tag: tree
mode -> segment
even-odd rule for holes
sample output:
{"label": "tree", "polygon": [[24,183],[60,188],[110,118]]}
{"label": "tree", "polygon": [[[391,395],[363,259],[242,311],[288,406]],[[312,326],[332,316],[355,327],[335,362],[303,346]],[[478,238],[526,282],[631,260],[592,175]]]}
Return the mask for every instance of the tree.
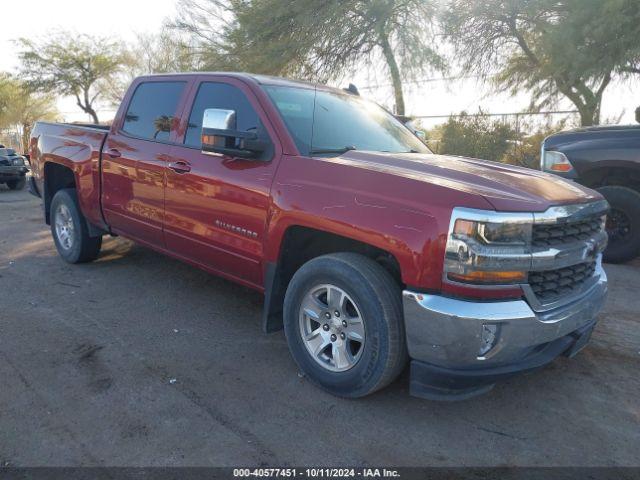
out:
{"label": "tree", "polygon": [[8,108],[12,100],[14,95],[13,82],[11,77],[6,74],[0,73],[0,128],[6,125],[6,116]]}
{"label": "tree", "polygon": [[117,73],[121,71],[127,59],[120,44],[104,38],[62,32],[51,36],[39,43],[23,38],[17,42],[22,49],[19,55],[22,64],[21,75],[26,82],[29,89],[38,92],[74,96],[79,108],[90,116],[96,124],[99,121],[95,105],[101,95],[105,92]]}
{"label": "tree", "polygon": [[182,38],[171,35],[166,31],[156,34],[138,34],[136,43],[131,46],[128,53],[135,58],[135,65],[138,71],[138,75],[158,73],[179,72],[191,71],[199,69],[198,59],[192,50],[192,46]]}
{"label": "tree", "polygon": [[605,90],[616,75],[631,75],[633,63],[640,51],[640,10],[636,0],[449,0],[442,16],[446,34],[453,44],[455,57],[462,61],[462,69],[485,77],[492,76],[497,90],[516,92],[523,89],[530,91],[532,98],[531,109],[555,105],[562,96],[570,100],[579,111],[582,125],[599,124],[602,97]]}
{"label": "tree", "polygon": [[226,70],[245,70],[259,73],[290,76],[318,81],[328,81],[356,68],[384,65],[393,87],[396,114],[405,115],[403,80],[410,79],[432,67],[443,68],[443,61],[433,47],[430,20],[435,14],[428,0],[299,0],[295,1],[269,0],[181,0],[181,14],[173,25],[181,31],[190,34],[205,48],[209,46],[209,55],[205,55],[205,63]]}
{"label": "tree", "polygon": [[538,170],[540,167],[540,155],[541,151],[540,147],[545,138],[569,127],[573,126],[569,118],[565,118],[555,122],[550,119],[544,124],[533,124],[524,122],[520,122],[518,126],[520,129],[517,140],[512,142],[510,147],[501,160],[504,163],[515,165],[523,166]]}
{"label": "tree", "polygon": [[156,34],[139,34],[135,41],[128,46],[123,54],[123,64],[120,72],[111,76],[110,81],[102,84],[104,89],[103,96],[112,103],[117,105],[121,102],[128,87],[135,78],[142,75],[161,73],[180,72],[199,70],[198,56],[194,53],[191,45],[184,39],[171,35],[166,31]]}
{"label": "tree", "polygon": [[30,91],[24,83],[17,79],[8,75],[0,75],[0,127],[16,127],[20,134],[23,151],[28,151],[28,144],[32,128],[35,122],[40,120],[51,121],[58,119],[58,113],[55,107],[55,97],[49,94],[40,94]]}
{"label": "tree", "polygon": [[438,126],[427,134],[428,142],[437,153],[463,156],[496,161],[501,161],[514,142],[518,140],[518,133],[510,126],[500,121],[492,121],[480,113],[476,115],[469,115],[464,111],[460,115],[452,117],[444,124]]}

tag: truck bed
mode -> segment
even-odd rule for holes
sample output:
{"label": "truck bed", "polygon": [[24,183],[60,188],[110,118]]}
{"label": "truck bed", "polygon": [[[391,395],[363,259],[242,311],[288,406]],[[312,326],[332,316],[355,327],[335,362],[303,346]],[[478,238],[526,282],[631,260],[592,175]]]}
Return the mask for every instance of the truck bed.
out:
{"label": "truck bed", "polygon": [[74,173],[73,184],[76,188],[81,208],[88,221],[97,226],[101,227],[105,226],[100,207],[100,199],[101,189],[100,172],[101,150],[108,133],[109,126],[96,125],[37,122],[34,127],[31,139],[30,149],[32,172],[37,188],[47,204],[47,189],[44,181],[46,168],[56,168],[56,164],[67,167]]}

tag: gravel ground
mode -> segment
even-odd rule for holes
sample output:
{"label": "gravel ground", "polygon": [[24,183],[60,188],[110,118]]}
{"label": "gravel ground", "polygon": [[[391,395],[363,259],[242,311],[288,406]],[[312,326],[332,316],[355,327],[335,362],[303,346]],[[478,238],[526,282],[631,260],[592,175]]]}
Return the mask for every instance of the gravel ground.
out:
{"label": "gravel ground", "polygon": [[458,403],[435,403],[409,397],[407,372],[386,390],[356,401],[335,398],[319,390],[300,375],[288,353],[283,333],[262,334],[260,320],[262,296],[119,238],[106,240],[99,261],[75,267],[57,257],[48,228],[43,222],[38,198],[0,186],[0,466],[216,466],[257,465],[532,466],[640,466],[640,319],[640,261],[625,265],[606,265],[612,291],[590,346],[572,360],[561,358],[539,372],[512,379],[482,397]]}

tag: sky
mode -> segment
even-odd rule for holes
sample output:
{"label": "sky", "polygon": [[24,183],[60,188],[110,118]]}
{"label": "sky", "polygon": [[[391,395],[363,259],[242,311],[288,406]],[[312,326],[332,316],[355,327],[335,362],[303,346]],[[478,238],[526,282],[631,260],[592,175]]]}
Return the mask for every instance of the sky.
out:
{"label": "sky", "polygon": [[[156,33],[160,31],[164,20],[174,16],[176,11],[175,0],[110,0],[106,3],[83,0],[4,0],[2,8],[2,35],[0,39],[0,71],[14,71],[18,66],[17,50],[11,39],[22,37],[36,39],[56,30],[115,37],[132,42],[138,33]],[[407,84],[405,95],[408,114],[419,116],[447,116],[464,110],[473,114],[480,109],[486,113],[505,113],[525,111],[529,103],[529,98],[525,93],[515,97],[493,94],[487,85],[475,79],[442,79],[439,75],[426,73],[421,82]],[[614,82],[606,91],[603,99],[602,118],[603,123],[634,123],[634,109],[640,105],[640,78],[632,82]],[[351,81],[358,86],[362,94],[388,107],[393,104],[393,97],[388,79],[382,74],[356,73],[350,77],[346,77],[339,86],[344,86]],[[59,100],[58,107],[64,121],[89,121],[88,117],[76,106],[73,99],[68,98]],[[114,108],[104,107],[98,111],[102,120],[113,116]],[[446,120],[446,118],[424,120],[425,126],[431,126]],[[562,110],[571,110],[575,108],[568,102],[558,107]],[[556,121],[565,115],[557,115]]]}

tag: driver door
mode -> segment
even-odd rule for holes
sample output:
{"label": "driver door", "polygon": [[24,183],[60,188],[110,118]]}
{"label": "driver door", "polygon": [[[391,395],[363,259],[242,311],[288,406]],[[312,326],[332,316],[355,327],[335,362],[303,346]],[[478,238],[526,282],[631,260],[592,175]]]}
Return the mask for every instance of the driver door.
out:
{"label": "driver door", "polygon": [[[280,151],[271,142],[264,113],[253,93],[243,82],[229,78],[212,81],[201,77],[192,91],[191,109],[185,109],[182,127],[183,133],[172,153],[172,163],[167,166],[166,177],[164,235],[167,249],[187,260],[216,273],[257,288],[263,287],[263,244],[270,202],[270,191]],[[229,109],[236,113],[237,130],[256,133],[273,146],[259,158],[242,158],[216,153],[203,153],[201,141],[203,117],[206,109]]]}

